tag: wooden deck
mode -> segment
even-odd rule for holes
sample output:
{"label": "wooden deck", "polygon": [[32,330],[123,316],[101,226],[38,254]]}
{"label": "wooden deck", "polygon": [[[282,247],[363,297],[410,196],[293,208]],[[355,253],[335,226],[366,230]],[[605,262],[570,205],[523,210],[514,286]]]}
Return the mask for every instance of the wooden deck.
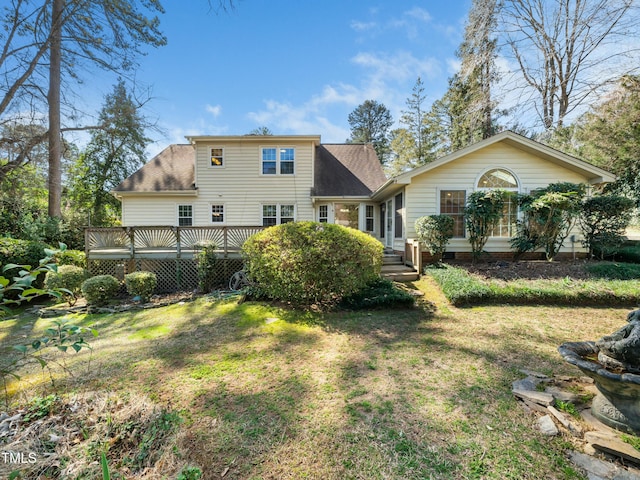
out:
{"label": "wooden deck", "polygon": [[240,252],[243,244],[250,236],[262,230],[265,227],[182,227],[160,226],[146,226],[144,227],[128,227],[86,228],[85,233],[85,252],[88,260],[124,260],[147,259],[188,259],[193,258],[199,247],[205,244],[214,244],[219,256],[225,258],[240,258]]}

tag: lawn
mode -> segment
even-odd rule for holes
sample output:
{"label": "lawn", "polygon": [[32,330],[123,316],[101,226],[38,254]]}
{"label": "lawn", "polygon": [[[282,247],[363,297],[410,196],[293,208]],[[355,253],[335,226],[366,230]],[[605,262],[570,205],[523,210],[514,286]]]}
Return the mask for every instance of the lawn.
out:
{"label": "lawn", "polygon": [[[561,360],[556,347],[566,341],[596,339],[624,325],[628,308],[567,308],[544,306],[494,306],[459,309],[449,304],[433,280],[427,277],[413,285],[425,292],[426,301],[414,309],[327,313],[301,313],[252,302],[238,304],[235,298],[201,298],[193,302],[134,313],[70,317],[74,322],[95,327],[101,334],[92,342],[93,350],[65,356],[71,377],[58,368],[56,382],[59,395],[67,401],[84,392],[107,392],[109,398],[102,405],[121,413],[138,401],[180,416],[155,458],[148,448],[136,455],[147,455],[134,467],[124,454],[126,433],[135,436],[135,419],[93,411],[80,423],[76,449],[61,464],[81,462],[96,475],[100,451],[106,451],[114,478],[175,478],[184,466],[200,467],[204,479],[276,479],[285,478],[338,479],[426,479],[430,478],[551,479],[583,478],[566,459],[566,450],[571,447],[568,437],[545,438],[534,428],[535,418],[520,408],[511,394],[511,382],[523,377],[519,369],[537,370],[548,375],[579,375],[579,371]],[[0,355],[7,355],[8,346],[39,336],[49,323],[25,314],[0,323]],[[52,393],[50,379],[37,370],[10,385],[11,399],[22,402],[26,395]],[[111,422],[108,428],[98,429],[99,422]]]}

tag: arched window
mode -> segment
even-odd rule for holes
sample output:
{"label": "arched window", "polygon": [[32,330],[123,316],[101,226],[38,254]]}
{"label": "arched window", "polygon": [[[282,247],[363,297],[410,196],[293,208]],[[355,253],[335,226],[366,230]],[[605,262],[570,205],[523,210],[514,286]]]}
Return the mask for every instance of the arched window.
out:
{"label": "arched window", "polygon": [[[505,169],[497,168],[488,171],[481,175],[476,186],[478,190],[487,189],[500,189],[510,191],[517,193],[519,189],[518,181],[514,175]],[[503,216],[499,223],[492,232],[492,236],[501,237],[512,237],[515,232],[517,216],[517,203],[513,197],[510,197],[508,201],[505,203]]]}

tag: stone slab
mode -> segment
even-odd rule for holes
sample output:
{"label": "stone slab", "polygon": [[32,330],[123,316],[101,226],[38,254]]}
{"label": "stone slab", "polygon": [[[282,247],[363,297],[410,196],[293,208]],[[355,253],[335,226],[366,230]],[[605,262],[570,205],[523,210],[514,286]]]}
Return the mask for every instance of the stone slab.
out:
{"label": "stone slab", "polygon": [[637,465],[640,465],[640,451],[637,450],[630,445],[624,442],[617,436],[612,434],[594,431],[586,433],[584,437],[586,441],[592,445],[595,449],[620,457]]}
{"label": "stone slab", "polygon": [[552,405],[554,403],[554,399],[552,395],[544,392],[533,391],[529,390],[513,390],[514,395],[525,400],[537,403],[544,406]]}
{"label": "stone slab", "polygon": [[569,417],[552,406],[548,406],[547,408],[550,413],[573,435],[577,437],[582,437],[582,428],[577,424],[572,421]]}
{"label": "stone slab", "polygon": [[609,462],[606,462],[586,454],[578,452],[571,452],[569,456],[571,461],[577,466],[585,471],[589,474],[589,478],[593,478],[612,479],[616,471],[615,466]]}

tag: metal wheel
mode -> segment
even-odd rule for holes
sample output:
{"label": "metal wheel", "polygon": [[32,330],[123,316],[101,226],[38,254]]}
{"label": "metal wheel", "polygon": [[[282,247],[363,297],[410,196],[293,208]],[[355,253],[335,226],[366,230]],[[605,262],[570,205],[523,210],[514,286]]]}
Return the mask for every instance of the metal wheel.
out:
{"label": "metal wheel", "polygon": [[232,275],[229,281],[229,289],[232,291],[236,291],[240,290],[244,287],[249,286],[250,284],[245,272],[242,270],[237,272]]}

